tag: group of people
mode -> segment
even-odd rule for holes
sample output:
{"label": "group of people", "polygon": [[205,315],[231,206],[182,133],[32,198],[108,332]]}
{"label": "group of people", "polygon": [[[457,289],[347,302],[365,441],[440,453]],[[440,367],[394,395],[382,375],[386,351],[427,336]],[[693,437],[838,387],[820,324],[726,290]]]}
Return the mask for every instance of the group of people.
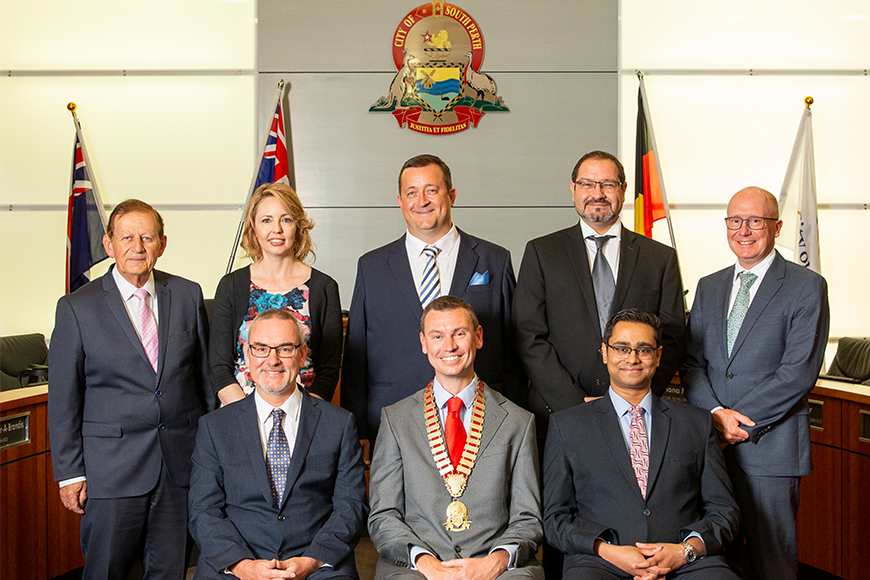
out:
{"label": "group of people", "polygon": [[[114,208],[102,244],[115,263],[107,274],[59,300],[49,356],[49,423],[54,471],[64,506],[80,515],[85,578],[125,578],[139,556],[147,578],[183,578],[189,552],[188,527],[201,552],[196,578],[357,578],[353,550],[366,525],[380,557],[375,577],[492,580],[500,575],[544,578],[535,555],[546,537],[544,563],[549,578],[736,578],[729,564],[760,578],[795,578],[797,569],[796,515],[800,477],[811,472],[807,396],[818,376],[828,332],[827,287],[823,277],[783,259],[773,246],[782,224],[774,196],[754,186],[737,192],[728,204],[725,232],[737,263],[700,280],[688,324],[675,250],[623,228],[619,218],[627,188],[623,165],[610,153],[592,151],[577,161],[569,187],[579,218],[577,225],[528,242],[517,281],[508,250],[457,229],[450,214],[456,195],[448,165],[433,155],[411,157],[400,170],[398,202],[408,228],[404,237],[360,257],[345,337],[337,282],[312,266],[311,222],[292,187],[268,183],[257,190],[248,204],[242,246],[253,263],[220,280],[209,321],[199,285],[153,268],[166,247],[162,217],[148,203],[129,199]],[[690,406],[660,398],[678,370]],[[330,404],[341,375],[341,408]],[[371,466],[368,502],[364,473]]]}

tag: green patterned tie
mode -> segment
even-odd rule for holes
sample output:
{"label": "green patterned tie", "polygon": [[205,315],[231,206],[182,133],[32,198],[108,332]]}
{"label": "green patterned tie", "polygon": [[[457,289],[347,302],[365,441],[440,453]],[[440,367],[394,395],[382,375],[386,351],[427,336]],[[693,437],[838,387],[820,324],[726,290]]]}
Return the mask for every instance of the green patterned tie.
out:
{"label": "green patterned tie", "polygon": [[750,290],[752,286],[757,279],[757,275],[745,271],[738,274],[740,281],[740,286],[731,311],[727,319],[726,330],[727,352],[730,358],[733,347],[746,314],[750,305]]}

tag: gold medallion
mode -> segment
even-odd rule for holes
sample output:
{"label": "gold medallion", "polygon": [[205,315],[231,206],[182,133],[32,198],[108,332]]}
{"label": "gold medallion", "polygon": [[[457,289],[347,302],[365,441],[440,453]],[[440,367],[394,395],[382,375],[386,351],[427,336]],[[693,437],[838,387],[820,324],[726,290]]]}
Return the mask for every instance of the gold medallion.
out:
{"label": "gold medallion", "polygon": [[453,473],[445,476],[445,483],[451,496],[455,498],[461,496],[464,490],[467,479],[464,475],[457,473]]}
{"label": "gold medallion", "polygon": [[463,503],[457,500],[453,500],[448,506],[446,511],[447,521],[443,524],[448,531],[455,532],[463,531],[469,528],[472,521],[468,520],[467,515],[467,508]]}

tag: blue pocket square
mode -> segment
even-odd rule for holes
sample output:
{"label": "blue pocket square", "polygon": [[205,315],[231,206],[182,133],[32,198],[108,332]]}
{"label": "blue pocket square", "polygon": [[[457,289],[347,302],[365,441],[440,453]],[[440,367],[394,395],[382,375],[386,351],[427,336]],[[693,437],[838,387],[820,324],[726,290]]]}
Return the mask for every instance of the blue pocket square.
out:
{"label": "blue pocket square", "polygon": [[482,274],[475,272],[470,282],[470,286],[483,285],[489,285],[489,272],[487,271]]}

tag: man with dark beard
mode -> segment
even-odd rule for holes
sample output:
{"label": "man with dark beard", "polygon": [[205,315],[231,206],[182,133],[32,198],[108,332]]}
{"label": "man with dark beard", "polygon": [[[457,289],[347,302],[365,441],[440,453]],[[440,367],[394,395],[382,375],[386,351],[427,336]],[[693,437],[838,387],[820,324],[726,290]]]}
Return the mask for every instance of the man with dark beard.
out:
{"label": "man with dark beard", "polygon": [[518,351],[530,382],[529,409],[535,413],[540,436],[546,433],[549,415],[606,394],[610,379],[600,351],[604,326],[611,314],[627,308],[639,308],[657,314],[663,326],[663,359],[652,381],[652,392],[661,396],[680,365],[685,355],[685,317],[681,280],[675,250],[628,230],[619,221],[627,184],[623,166],[614,155],[601,151],[593,151],[583,156],[574,167],[570,184],[574,205],[580,217],[577,225],[530,241],[525,250],[513,303],[513,320]]}

